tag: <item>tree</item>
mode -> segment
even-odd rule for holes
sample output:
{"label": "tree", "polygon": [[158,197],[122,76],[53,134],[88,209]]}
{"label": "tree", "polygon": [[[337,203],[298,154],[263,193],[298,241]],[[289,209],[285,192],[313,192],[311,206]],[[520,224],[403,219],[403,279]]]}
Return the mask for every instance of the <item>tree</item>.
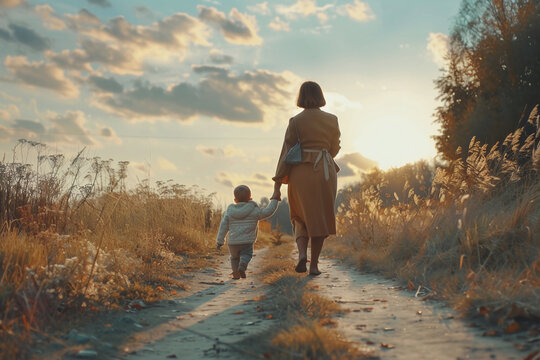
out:
{"label": "tree", "polygon": [[[436,120],[441,126],[440,134],[435,137],[437,149],[444,159],[448,160],[457,158],[456,149],[460,147],[466,149],[472,136],[485,143],[492,145],[503,140],[508,134],[523,124],[528,114],[540,100],[540,0],[464,0],[450,38],[447,68],[443,70],[443,75],[435,82],[442,105],[436,111]],[[466,156],[465,150],[460,156]]]}

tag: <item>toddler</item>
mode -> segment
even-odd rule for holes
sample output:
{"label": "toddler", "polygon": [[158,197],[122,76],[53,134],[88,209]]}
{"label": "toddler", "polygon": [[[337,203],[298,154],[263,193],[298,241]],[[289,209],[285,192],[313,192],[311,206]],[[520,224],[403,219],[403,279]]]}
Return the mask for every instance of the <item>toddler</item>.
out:
{"label": "toddler", "polygon": [[277,209],[278,201],[281,199],[272,198],[269,204],[264,208],[260,208],[251,198],[251,190],[245,185],[240,185],[234,189],[234,204],[230,204],[223,215],[216,241],[218,250],[220,250],[225,241],[225,237],[228,232],[227,241],[230,253],[230,257],[233,274],[233,279],[246,278],[246,270],[253,254],[253,245],[257,238],[258,222],[273,215]]}

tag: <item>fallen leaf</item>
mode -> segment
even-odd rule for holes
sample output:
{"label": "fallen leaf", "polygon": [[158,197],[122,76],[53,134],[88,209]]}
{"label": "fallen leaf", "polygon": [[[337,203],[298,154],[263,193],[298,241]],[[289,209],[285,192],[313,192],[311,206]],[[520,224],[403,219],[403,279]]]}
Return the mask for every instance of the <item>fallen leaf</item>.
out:
{"label": "fallen leaf", "polygon": [[337,324],[337,322],[329,318],[324,318],[320,320],[320,324],[324,326],[327,325],[333,325],[333,326]]}
{"label": "fallen leaf", "polygon": [[112,326],[112,324],[108,323],[104,325],[104,327],[111,328]]}
{"label": "fallen leaf", "polygon": [[369,340],[365,342],[367,343],[365,344],[369,345],[373,345],[376,343],[374,342]]}
{"label": "fallen leaf", "polygon": [[488,331],[483,333],[483,336],[498,336],[498,332],[495,330],[490,330]]}
{"label": "fallen leaf", "polygon": [[216,293],[214,292],[211,292],[207,293],[207,295],[216,295]]}
{"label": "fallen leaf", "polygon": [[268,314],[266,317],[266,319],[272,319],[273,317],[273,315],[272,314]]}
{"label": "fallen leaf", "polygon": [[415,289],[414,283],[410,280],[408,280],[408,289],[412,291],[412,290],[416,290]]}
{"label": "fallen leaf", "polygon": [[465,254],[462,254],[460,258],[460,260],[459,269],[461,270],[463,266],[463,262],[464,260]]}
{"label": "fallen leaf", "polygon": [[422,315],[422,310],[419,310],[415,313],[418,315]]}
{"label": "fallen leaf", "polygon": [[356,312],[360,312],[363,310],[359,309],[354,309],[351,311]]}
{"label": "fallen leaf", "polygon": [[270,358],[273,356],[269,353],[264,353],[263,356],[265,358]]}
{"label": "fallen leaf", "polygon": [[94,306],[90,306],[89,310],[90,309],[92,311],[96,312],[100,310],[98,307]]}
{"label": "fallen leaf", "polygon": [[372,307],[368,307],[361,309],[365,312],[372,312],[374,308]]}
{"label": "fallen leaf", "polygon": [[170,293],[171,295],[175,295],[178,293],[174,290],[171,290]]}
{"label": "fallen leaf", "polygon": [[383,348],[391,349],[394,348],[394,345],[385,343],[382,343],[379,345]]}
{"label": "fallen leaf", "polygon": [[487,307],[483,306],[480,306],[478,309],[478,314],[480,315],[484,315],[489,313],[490,311]]}
{"label": "fallen leaf", "polygon": [[242,310],[240,310],[233,313],[234,314],[244,314],[244,311]]}
{"label": "fallen leaf", "polygon": [[157,288],[156,289],[161,292],[165,291],[163,290],[165,289],[161,286],[157,286]]}
{"label": "fallen leaf", "polygon": [[504,333],[507,334],[512,334],[517,332],[520,331],[520,327],[518,323],[515,321],[511,323],[504,329]]}
{"label": "fallen leaf", "polygon": [[396,329],[392,328],[386,327],[382,330],[386,332],[389,331],[393,331]]}
{"label": "fallen leaf", "polygon": [[474,280],[475,276],[476,275],[474,271],[471,270],[468,274],[466,278],[468,278],[466,279],[470,281]]}

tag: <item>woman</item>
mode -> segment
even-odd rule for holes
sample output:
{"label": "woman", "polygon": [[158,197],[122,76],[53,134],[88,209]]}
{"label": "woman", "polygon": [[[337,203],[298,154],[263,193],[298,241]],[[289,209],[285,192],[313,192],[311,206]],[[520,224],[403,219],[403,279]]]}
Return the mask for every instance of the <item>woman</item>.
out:
{"label": "woman", "polygon": [[[291,119],[286,132],[282,150],[274,179],[275,183],[273,198],[279,198],[281,194],[280,188],[282,184],[288,184],[288,199],[293,230],[299,253],[299,260],[295,270],[299,272],[306,272],[308,239],[311,239],[311,258],[309,274],[319,276],[318,259],[325,239],[328,235],[336,233],[335,216],[334,210],[337,187],[337,173],[339,169],[333,159],[340,150],[340,133],[337,119],[335,115],[320,110],[326,103],[322,90],[318,84],[312,81],[308,81],[303,83],[300,89],[296,105],[305,109]],[[285,158],[288,152],[299,140],[302,148],[302,158],[301,163],[292,165],[285,162]]]}

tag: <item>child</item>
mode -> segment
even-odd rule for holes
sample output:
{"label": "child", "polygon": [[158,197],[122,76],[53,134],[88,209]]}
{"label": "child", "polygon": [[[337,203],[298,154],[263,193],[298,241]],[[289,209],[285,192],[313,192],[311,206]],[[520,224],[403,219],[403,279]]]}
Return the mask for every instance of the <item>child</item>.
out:
{"label": "child", "polygon": [[248,264],[252,257],[253,253],[253,245],[257,237],[258,225],[258,221],[272,216],[277,209],[278,201],[281,199],[272,198],[268,206],[261,209],[251,198],[251,190],[246,185],[240,185],[234,189],[234,204],[229,205],[223,216],[216,241],[218,250],[220,250],[224,243],[226,234],[228,233],[227,240],[230,253],[231,266],[233,271],[233,279],[246,278],[246,271]]}

